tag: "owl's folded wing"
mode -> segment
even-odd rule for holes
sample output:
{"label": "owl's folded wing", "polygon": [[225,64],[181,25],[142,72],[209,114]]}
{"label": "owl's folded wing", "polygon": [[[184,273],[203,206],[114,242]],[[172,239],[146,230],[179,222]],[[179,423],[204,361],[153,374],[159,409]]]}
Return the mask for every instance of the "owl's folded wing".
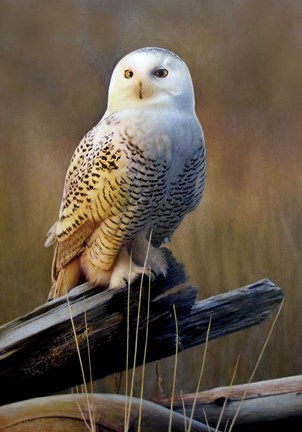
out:
{"label": "owl's folded wing", "polygon": [[81,253],[92,235],[101,223],[110,223],[121,213],[125,211],[128,201],[129,180],[127,174],[127,160],[119,147],[114,144],[114,136],[104,135],[96,145],[93,139],[89,140],[87,136],[83,138],[72,159],[67,172],[62,200],[58,219],[49,231],[45,245],[49,246],[54,243],[55,247],[52,273],[53,283],[57,280],[60,270]]}

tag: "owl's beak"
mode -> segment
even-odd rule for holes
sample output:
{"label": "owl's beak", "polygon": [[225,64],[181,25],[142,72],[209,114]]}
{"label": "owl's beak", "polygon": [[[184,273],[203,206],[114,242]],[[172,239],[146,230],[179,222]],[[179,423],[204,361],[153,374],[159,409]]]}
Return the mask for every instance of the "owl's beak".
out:
{"label": "owl's beak", "polygon": [[136,88],[136,94],[139,98],[141,100],[145,99],[151,96],[153,92],[153,89],[151,84],[146,80],[144,81],[140,81],[138,84],[138,88]]}
{"label": "owl's beak", "polygon": [[139,97],[142,101],[143,97],[143,89],[142,82],[139,82]]}

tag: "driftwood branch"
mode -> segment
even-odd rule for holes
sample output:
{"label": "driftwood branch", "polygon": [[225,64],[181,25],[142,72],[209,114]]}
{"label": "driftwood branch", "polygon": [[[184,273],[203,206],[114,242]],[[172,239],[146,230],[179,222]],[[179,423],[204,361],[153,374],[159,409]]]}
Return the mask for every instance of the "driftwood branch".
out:
{"label": "driftwood branch", "polygon": [[[0,404],[12,402],[28,398],[47,395],[79,384],[83,382],[70,316],[72,314],[87,381],[89,380],[88,349],[87,338],[89,338],[89,347],[92,366],[93,379],[98,379],[126,368],[128,289],[101,291],[97,288],[90,289],[85,284],[71,291],[69,295],[70,309],[65,296],[45,304],[28,314],[5,325],[0,328],[0,379],[1,385]],[[152,282],[150,309],[147,362],[174,355],[176,338],[173,304],[177,312],[179,339],[178,352],[205,342],[210,318],[211,324],[210,339],[214,339],[262,322],[282,300],[282,291],[267,279],[258,282],[248,286],[200,301],[196,301],[197,289],[191,286],[184,287],[175,292],[166,292],[171,288],[184,283],[186,279],[183,269],[167,252],[169,260],[169,271],[167,277]],[[134,343],[139,299],[139,286],[135,285],[130,289],[129,326],[129,365],[133,364]],[[148,297],[148,280],[145,279],[142,290],[136,365],[142,364],[143,359]]]}
{"label": "driftwood branch", "polygon": [[[132,397],[130,409],[129,405],[130,401],[119,395],[87,394],[72,394],[32,399],[7,405],[0,407],[0,432],[49,432],[53,431],[68,432],[106,431],[117,432],[126,430],[133,431],[140,430],[146,432],[166,432],[170,430],[174,432],[183,432],[185,423],[188,425],[190,420],[182,415],[148,401],[142,401]],[[191,432],[215,432],[215,430],[193,420]],[[129,414],[129,427],[124,427],[125,411]],[[170,416],[172,416],[172,428],[169,429]],[[141,407],[141,420],[139,413]]]}
{"label": "driftwood branch", "polygon": [[[302,376],[295,376],[228,387],[221,387],[205,391],[198,393],[196,406],[194,412],[194,419],[204,423],[206,414],[208,423],[214,428],[217,424],[224,406],[220,429],[223,430],[226,423],[230,424],[240,404],[239,414],[236,420],[236,425],[242,425],[243,429],[248,425],[257,424],[257,431],[262,430],[260,424],[266,425],[263,430],[268,430],[267,425],[269,421],[270,426],[269,430],[272,430],[272,422],[289,421],[290,418],[293,425],[293,420],[302,427]],[[183,400],[179,398],[174,399],[173,409],[179,412],[183,413],[183,401],[185,406],[187,416],[191,415],[195,394],[188,394],[183,396]],[[166,407],[170,407],[170,401],[166,400],[156,402]]]}

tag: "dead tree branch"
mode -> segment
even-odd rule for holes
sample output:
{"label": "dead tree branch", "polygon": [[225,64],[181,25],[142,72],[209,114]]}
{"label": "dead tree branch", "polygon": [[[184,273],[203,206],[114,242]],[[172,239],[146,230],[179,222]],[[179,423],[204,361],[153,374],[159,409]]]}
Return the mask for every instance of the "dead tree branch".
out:
{"label": "dead tree branch", "polygon": [[[124,370],[126,366],[128,289],[101,291],[97,288],[90,289],[85,284],[71,291],[69,295],[70,310],[65,296],[45,304],[25,316],[16,319],[0,328],[0,379],[1,385],[0,404],[50,394],[79,384],[83,381],[70,317],[70,312],[75,325],[79,346],[87,380],[89,380],[88,349],[87,340],[88,336],[93,378],[98,379],[118,371]],[[150,308],[147,362],[174,355],[176,338],[173,305],[176,307],[179,333],[179,352],[204,342],[211,317],[211,328],[209,339],[214,339],[262,322],[282,300],[282,291],[266,278],[253,284],[200,301],[196,301],[197,289],[189,285],[174,292],[166,292],[172,288],[187,281],[182,267],[167,253],[169,260],[169,271],[167,277],[158,279],[152,283]],[[129,365],[133,364],[134,343],[139,299],[139,283],[131,287],[130,293],[129,328]],[[146,311],[148,299],[148,280],[145,279],[142,290],[136,365],[142,364],[146,329]],[[86,314],[87,328],[84,323]]]}

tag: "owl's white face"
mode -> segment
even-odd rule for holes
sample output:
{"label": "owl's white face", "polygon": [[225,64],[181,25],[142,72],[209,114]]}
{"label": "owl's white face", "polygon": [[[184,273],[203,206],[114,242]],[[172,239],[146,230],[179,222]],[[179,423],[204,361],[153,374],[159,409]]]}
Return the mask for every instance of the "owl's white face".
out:
{"label": "owl's white face", "polygon": [[116,111],[136,109],[148,109],[173,108],[191,112],[194,111],[194,97],[192,81],[189,71],[186,65],[178,56],[167,50],[159,48],[142,48],[131,53],[121,59],[114,69],[109,86],[108,109],[110,112]]}

